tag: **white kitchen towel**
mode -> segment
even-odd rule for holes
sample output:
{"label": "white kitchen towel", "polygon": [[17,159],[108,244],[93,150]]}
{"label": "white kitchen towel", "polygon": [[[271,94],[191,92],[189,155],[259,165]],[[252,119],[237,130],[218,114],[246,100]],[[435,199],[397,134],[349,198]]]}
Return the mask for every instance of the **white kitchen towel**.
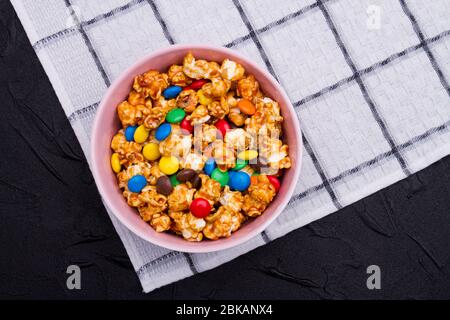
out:
{"label": "white kitchen towel", "polygon": [[170,251],[140,240],[111,216],[114,225],[125,246],[145,292],[215,267],[304,225],[342,208],[427,166],[448,154],[450,150],[450,8],[448,0],[321,0],[214,0],[12,0],[13,5],[48,76],[88,159],[91,126],[98,104],[110,83],[127,67],[145,54],[174,43],[207,43],[229,47],[250,57],[273,74],[286,90],[296,109],[304,135],[304,166],[294,195],[285,211],[263,234],[236,248],[209,254],[188,254]]}

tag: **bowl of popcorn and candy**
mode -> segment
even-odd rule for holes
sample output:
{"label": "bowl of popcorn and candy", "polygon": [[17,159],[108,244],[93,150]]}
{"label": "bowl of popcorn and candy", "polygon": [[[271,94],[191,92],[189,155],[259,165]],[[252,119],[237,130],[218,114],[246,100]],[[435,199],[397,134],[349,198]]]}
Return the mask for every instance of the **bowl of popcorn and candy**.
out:
{"label": "bowl of popcorn and candy", "polygon": [[[296,113],[285,92],[274,78],[264,69],[240,54],[229,49],[204,45],[175,45],[151,54],[138,61],[115,80],[103,98],[98,108],[92,131],[90,156],[92,170],[97,186],[105,204],[118,219],[135,234],[150,242],[169,249],[186,252],[210,252],[230,248],[258,236],[282,211],[289,201],[299,178],[302,154],[301,133]],[[265,233],[270,239],[270,229]],[[262,242],[268,237],[260,237]]]}

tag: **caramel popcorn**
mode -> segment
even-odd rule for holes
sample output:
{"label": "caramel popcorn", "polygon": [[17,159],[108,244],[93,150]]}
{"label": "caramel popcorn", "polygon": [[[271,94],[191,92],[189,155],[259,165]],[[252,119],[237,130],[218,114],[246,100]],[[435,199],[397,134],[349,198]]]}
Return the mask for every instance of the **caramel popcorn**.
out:
{"label": "caramel popcorn", "polygon": [[189,205],[191,204],[194,194],[196,190],[195,189],[191,189],[185,184],[182,184],[175,186],[173,192],[168,196],[168,200],[169,210],[172,211],[180,211],[189,210]]}
{"label": "caramel popcorn", "polygon": [[171,84],[185,87],[193,81],[183,72],[183,66],[177,65],[173,65],[169,68],[168,73],[168,77]]}
{"label": "caramel popcorn", "polygon": [[230,89],[231,83],[229,80],[226,80],[218,78],[213,78],[210,83],[205,84],[202,88],[203,91],[206,96],[212,98],[219,98],[225,95],[228,91]]}
{"label": "caramel popcorn", "polygon": [[185,57],[183,63],[183,72],[189,77],[195,79],[212,79],[220,76],[220,67],[217,63],[213,62],[208,62],[205,60],[196,60],[190,52]]}
{"label": "caramel popcorn", "polygon": [[198,103],[198,97],[196,91],[192,90],[183,90],[179,95],[176,100],[176,106],[185,110],[186,113],[192,113],[195,109]]}
{"label": "caramel popcorn", "polygon": [[198,105],[192,113],[185,118],[190,122],[192,126],[200,124],[207,122],[210,118],[207,107],[203,105]]}
{"label": "caramel popcorn", "polygon": [[239,64],[235,62],[228,59],[225,59],[222,64],[221,67],[221,74],[224,79],[234,81],[242,79],[244,75],[245,71],[245,69]]}
{"label": "caramel popcorn", "polygon": [[210,178],[206,175],[204,174],[200,174],[201,182],[202,180],[202,185],[200,189],[195,193],[194,198],[203,198],[209,201],[212,207],[219,199],[221,194],[221,187],[220,183]]}
{"label": "caramel popcorn", "polygon": [[192,241],[200,241],[203,239],[203,235],[202,231],[206,224],[205,219],[197,218],[190,213],[185,213],[176,211],[174,212],[170,212],[169,215],[173,220],[172,230],[177,233],[182,235],[185,240]]}
{"label": "caramel popcorn", "polygon": [[253,75],[250,75],[238,81],[237,88],[237,94],[241,97],[245,98],[251,101],[256,97],[260,95],[259,88],[259,84],[256,80]]}
{"label": "caramel popcorn", "polygon": [[167,88],[169,84],[168,79],[168,75],[164,73],[161,73],[155,70],[151,70],[136,77],[134,81],[133,88],[136,92],[141,93],[146,97],[149,97],[153,99],[158,99],[161,95],[162,91]]}
{"label": "caramel popcorn", "polygon": [[113,138],[111,143],[111,147],[114,151],[118,153],[121,159],[121,160],[125,158],[127,154],[134,153],[140,153],[142,149],[141,145],[133,141],[127,141],[124,134],[123,130],[120,130]]}
{"label": "caramel popcorn", "polygon": [[206,218],[206,225],[203,230],[204,236],[212,240],[216,240],[220,238],[227,237],[231,236],[232,232],[236,231],[240,226],[245,219],[244,216],[240,212],[236,213],[228,210],[223,205],[213,215]]}
{"label": "caramel popcorn", "polygon": [[[288,145],[281,140],[283,118],[278,103],[265,95],[255,77],[247,73],[243,65],[229,59],[218,62],[198,59],[189,52],[179,64],[172,65],[164,72],[151,70],[136,76],[128,94],[117,106],[117,114],[122,126],[111,139],[111,148],[114,153],[111,159],[118,185],[126,202],[137,211],[141,218],[157,232],[170,232],[188,241],[206,241],[229,237],[247,221],[256,218],[264,212],[273,200],[279,187],[277,179],[282,177],[283,170],[292,167]],[[144,137],[137,139],[132,130],[142,125],[140,133],[144,132]],[[251,177],[251,184],[232,177],[242,177],[246,174]]]}
{"label": "caramel popcorn", "polygon": [[168,156],[173,155],[181,158],[189,154],[192,146],[192,135],[185,135],[178,125],[172,125],[172,131],[168,138],[160,142],[159,147],[160,153],[164,156]]}
{"label": "caramel popcorn", "polygon": [[261,215],[267,206],[273,199],[275,195],[275,188],[270,182],[266,175],[260,175],[253,179],[257,182],[251,184],[248,190],[248,194],[244,196],[243,210],[246,215],[253,217]]}
{"label": "caramel popcorn", "polygon": [[236,160],[235,154],[234,150],[221,140],[217,140],[214,144],[212,152],[212,156],[214,157],[218,167],[219,168],[223,171],[233,168],[235,164]]}

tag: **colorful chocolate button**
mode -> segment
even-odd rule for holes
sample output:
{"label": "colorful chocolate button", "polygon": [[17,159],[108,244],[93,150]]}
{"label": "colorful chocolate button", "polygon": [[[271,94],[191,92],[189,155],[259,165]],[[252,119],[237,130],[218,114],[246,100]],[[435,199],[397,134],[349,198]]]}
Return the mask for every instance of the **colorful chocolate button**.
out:
{"label": "colorful chocolate button", "polygon": [[232,129],[231,128],[230,124],[225,120],[221,119],[214,124],[217,129],[221,132],[223,138],[225,138],[226,132]]}
{"label": "colorful chocolate button", "polygon": [[252,115],[255,114],[256,110],[256,108],[254,104],[250,101],[244,98],[240,100],[239,101],[237,105],[241,112],[248,115]]}
{"label": "colorful chocolate button", "polygon": [[201,80],[196,80],[192,82],[189,86],[186,87],[182,90],[197,90],[201,89],[203,85],[209,82],[208,80],[204,79],[199,79]]}
{"label": "colorful chocolate button", "polygon": [[166,116],[166,121],[170,123],[177,123],[181,122],[184,118],[186,114],[184,110],[180,108],[176,108],[172,110],[168,112],[168,113]]}
{"label": "colorful chocolate button", "polygon": [[141,126],[137,127],[134,133],[134,141],[138,143],[144,143],[148,138],[150,130],[145,127],[144,125],[139,125]]}
{"label": "colorful chocolate button", "polygon": [[229,180],[229,176],[228,172],[224,172],[217,168],[215,168],[212,172],[210,177],[220,183],[222,187],[226,185],[228,185],[227,184]]}
{"label": "colorful chocolate button", "polygon": [[280,188],[281,184],[277,177],[269,175],[267,177],[269,181],[274,187],[276,192],[278,192]]}
{"label": "colorful chocolate button", "polygon": [[121,170],[121,166],[119,157],[118,153],[113,153],[111,157],[111,165],[112,169],[115,173],[119,173]]}
{"label": "colorful chocolate button", "polygon": [[176,98],[183,89],[182,87],[178,86],[170,86],[164,90],[162,94],[163,95],[165,99],[169,100],[170,99]]}
{"label": "colorful chocolate button", "polygon": [[168,176],[163,175],[158,178],[156,184],[156,191],[161,194],[167,196],[171,194],[173,190],[173,188],[172,184]]}
{"label": "colorful chocolate button", "polygon": [[184,119],[183,119],[180,124],[180,128],[186,130],[187,132],[192,134],[194,130],[194,128],[190,123],[188,120]]}
{"label": "colorful chocolate button", "polygon": [[145,177],[142,175],[136,175],[132,177],[131,177],[128,182],[128,188],[131,192],[138,193],[147,185],[147,181]]}
{"label": "colorful chocolate button", "polygon": [[171,175],[177,172],[179,168],[179,163],[178,159],[174,156],[164,156],[160,158],[159,163],[159,168],[163,173],[167,175]]}
{"label": "colorful chocolate button", "polygon": [[239,171],[235,172],[232,172],[234,173],[230,176],[229,185],[232,190],[241,191],[241,192],[247,190],[250,184],[250,177],[247,173]]}
{"label": "colorful chocolate button", "polygon": [[177,180],[176,175],[177,174],[174,174],[169,177],[169,178],[173,187],[177,186],[177,185],[181,184],[181,182]]}
{"label": "colorful chocolate button", "polygon": [[248,162],[247,160],[240,159],[238,158],[235,165],[231,170],[235,171],[239,171],[240,170],[246,166],[247,166]]}
{"label": "colorful chocolate button", "polygon": [[144,146],[142,153],[145,159],[152,161],[159,159],[160,157],[159,145],[156,143],[149,143]]}
{"label": "colorful chocolate button", "polygon": [[192,201],[192,202],[190,206],[190,210],[193,215],[198,218],[203,218],[207,216],[209,214],[211,210],[211,206],[208,200],[207,200],[203,198],[197,198]]}
{"label": "colorful chocolate button", "polygon": [[249,161],[256,158],[258,156],[258,152],[255,150],[247,150],[243,151],[238,154],[238,158],[240,159]]}
{"label": "colorful chocolate button", "polygon": [[155,137],[158,141],[162,141],[167,138],[170,134],[172,129],[170,124],[168,123],[162,123],[157,129],[155,133]]}
{"label": "colorful chocolate button", "polygon": [[211,176],[211,175],[213,171],[216,167],[216,163],[214,158],[209,158],[205,163],[203,170],[207,175]]}
{"label": "colorful chocolate button", "polygon": [[125,136],[127,141],[134,141],[134,134],[137,128],[137,126],[128,126],[125,130]]}

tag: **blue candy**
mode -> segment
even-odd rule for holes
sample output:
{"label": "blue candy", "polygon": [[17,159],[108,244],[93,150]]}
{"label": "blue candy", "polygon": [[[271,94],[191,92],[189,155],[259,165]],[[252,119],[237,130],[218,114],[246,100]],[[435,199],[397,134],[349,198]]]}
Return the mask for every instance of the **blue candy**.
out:
{"label": "blue candy", "polygon": [[238,172],[235,172],[231,175],[228,177],[230,178],[228,183],[231,189],[233,190],[240,191],[244,191],[249,187],[250,183],[250,177],[247,173],[240,171],[236,171]]}
{"label": "blue candy", "polygon": [[125,136],[127,141],[134,141],[134,134],[137,128],[136,124],[135,126],[128,126],[125,130]]}
{"label": "blue candy", "polygon": [[209,158],[206,162],[204,167],[203,170],[206,174],[210,176],[213,170],[216,168],[216,164],[214,158]]}
{"label": "blue candy", "polygon": [[155,138],[159,141],[161,141],[167,138],[170,134],[172,129],[170,124],[166,123],[162,123],[158,128],[155,133]]}
{"label": "blue candy", "polygon": [[182,90],[183,88],[179,86],[170,86],[164,90],[162,94],[163,95],[165,99],[172,99],[177,97]]}
{"label": "blue candy", "polygon": [[136,175],[129,179],[128,184],[128,188],[131,192],[138,193],[147,185],[147,181],[145,177],[142,175]]}

